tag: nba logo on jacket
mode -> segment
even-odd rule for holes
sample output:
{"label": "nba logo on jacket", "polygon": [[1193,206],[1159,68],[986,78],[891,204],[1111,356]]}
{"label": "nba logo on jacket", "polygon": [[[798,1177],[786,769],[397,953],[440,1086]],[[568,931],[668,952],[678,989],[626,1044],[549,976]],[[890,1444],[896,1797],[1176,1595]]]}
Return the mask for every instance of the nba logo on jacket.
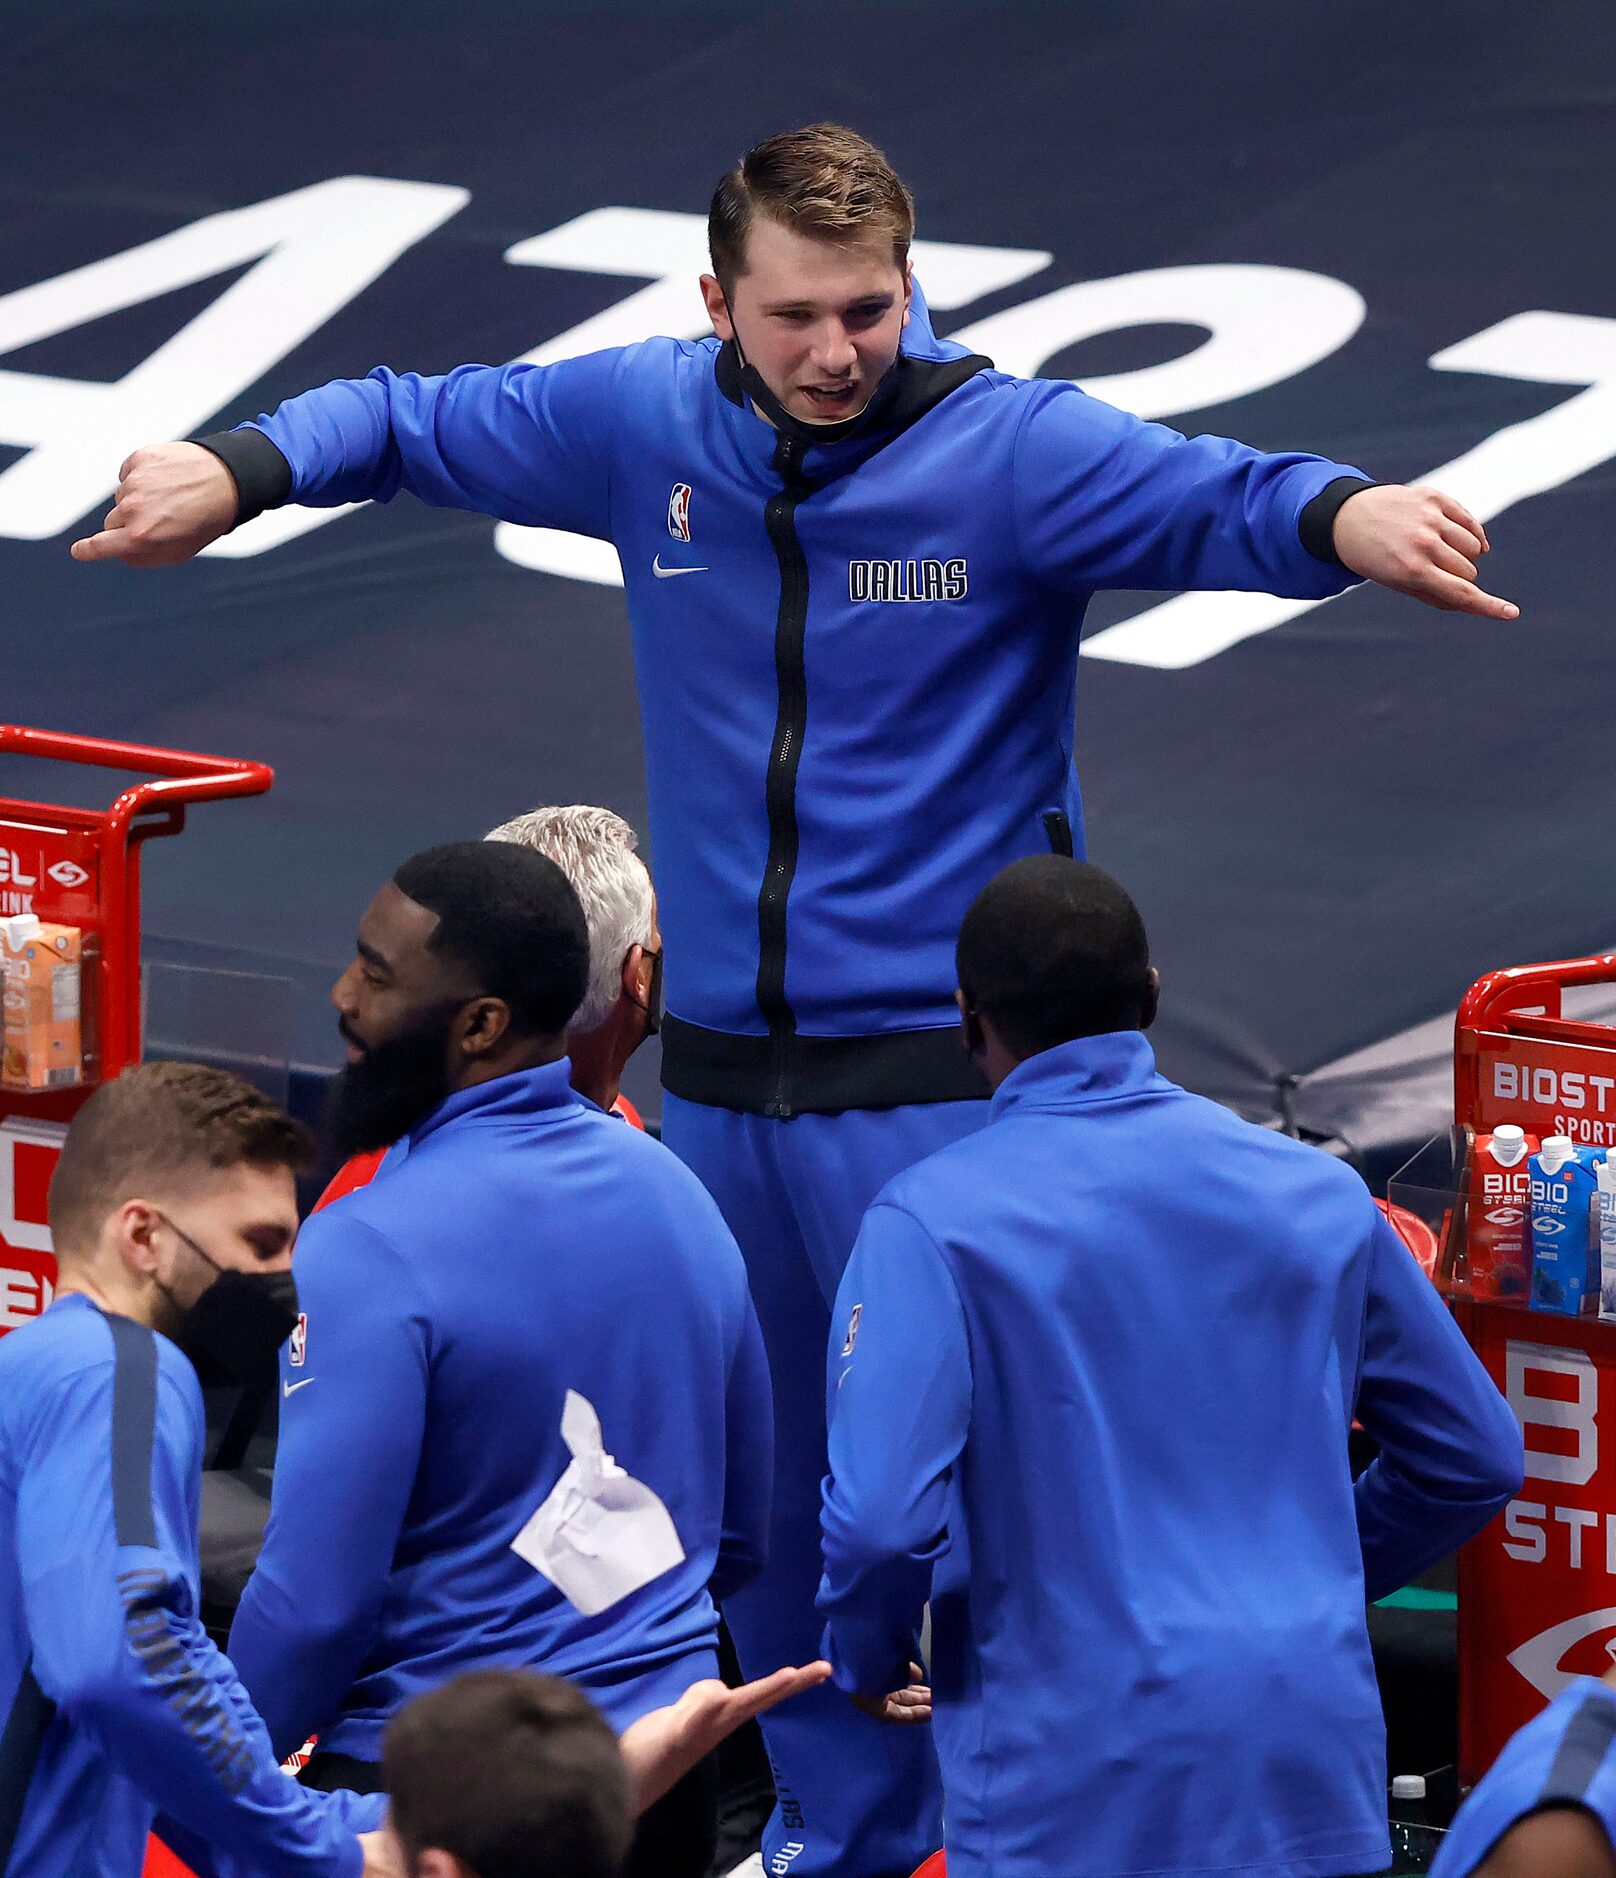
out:
{"label": "nba logo on jacket", "polygon": [[288,1361],[290,1366],[298,1367],[305,1365],[306,1355],[307,1314],[299,1314],[296,1324],[290,1336]]}
{"label": "nba logo on jacket", "polygon": [[690,485],[681,482],[674,485],[670,494],[668,510],[668,529],[671,537],[683,542],[690,542],[689,517],[689,506],[692,491]]}

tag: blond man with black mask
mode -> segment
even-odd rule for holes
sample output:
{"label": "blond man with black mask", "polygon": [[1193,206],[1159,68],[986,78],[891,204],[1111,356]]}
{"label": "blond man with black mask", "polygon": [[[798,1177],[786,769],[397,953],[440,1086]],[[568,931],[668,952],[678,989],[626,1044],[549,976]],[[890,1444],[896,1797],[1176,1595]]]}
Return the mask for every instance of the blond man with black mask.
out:
{"label": "blond man with black mask", "polygon": [[307,1132],[239,1079],[212,1068],[157,1062],[132,1069],[91,1096],[71,1127],[50,1190],[50,1222],[61,1272],[55,1300],[42,1316],[0,1342],[0,1864],[12,1878],[134,1878],[155,1815],[167,1839],[205,1869],[217,1862],[283,1878],[351,1878],[388,1868],[384,1840],[356,1837],[356,1826],[380,1824],[378,1804],[308,1792],[281,1772],[262,1721],[198,1618],[198,1512],[204,1427],[199,1378],[242,1381],[271,1359],[298,1319],[290,1262],[298,1221],[293,1177],[313,1159]]}

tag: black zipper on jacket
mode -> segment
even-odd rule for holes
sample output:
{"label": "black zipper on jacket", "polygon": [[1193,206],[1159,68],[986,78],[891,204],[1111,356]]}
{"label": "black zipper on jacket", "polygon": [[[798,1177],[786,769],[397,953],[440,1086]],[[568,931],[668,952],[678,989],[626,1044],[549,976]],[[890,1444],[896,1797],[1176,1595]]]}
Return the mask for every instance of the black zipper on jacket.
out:
{"label": "black zipper on jacket", "polygon": [[[758,901],[759,958],[755,996],[768,1036],[708,1032],[670,1016],[665,1032],[664,1077],[668,1089],[710,1105],[787,1119],[810,1105],[830,1110],[934,1100],[976,1099],[986,1087],[955,1044],[952,1025],[926,1033],[889,1033],[853,1040],[853,1061],[847,1063],[840,1038],[800,1038],[786,991],[788,901],[798,861],[796,783],[808,718],[804,647],[810,576],[794,520],[798,505],[822,485],[803,474],[804,449],[835,443],[874,425],[866,457],[881,449],[991,363],[979,356],[922,361],[899,355],[892,381],[857,419],[844,426],[815,426],[809,439],[778,425],[772,467],[784,486],[765,503],[765,526],[781,572],[775,644],[777,718],[765,782],[769,845]],[[743,411],[749,406],[747,374],[733,340],[724,343],[714,363],[720,394]],[[916,1054],[916,1037],[928,1038]]]}
{"label": "black zipper on jacket", "polygon": [[769,849],[758,902],[759,958],[756,992],[758,1006],[769,1027],[774,1083],[764,1113],[784,1119],[794,1113],[788,1101],[791,1045],[797,1026],[786,992],[787,905],[798,858],[796,783],[806,726],[807,705],[804,645],[809,591],[807,562],[796,531],[795,510],[813,488],[801,475],[802,445],[782,436],[774,454],[774,469],[784,477],[786,486],[766,503],[764,522],[780,568],[780,588],[774,648],[777,686],[777,718],[766,780]]}

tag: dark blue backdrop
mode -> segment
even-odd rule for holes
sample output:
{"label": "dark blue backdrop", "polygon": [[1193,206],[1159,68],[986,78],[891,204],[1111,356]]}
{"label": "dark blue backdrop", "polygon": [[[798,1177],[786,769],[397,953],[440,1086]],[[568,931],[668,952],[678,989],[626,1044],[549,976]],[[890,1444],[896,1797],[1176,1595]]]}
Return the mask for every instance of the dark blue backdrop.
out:
{"label": "dark blue backdrop", "polygon": [[[7,29],[0,128],[0,296],[215,213],[345,173],[460,184],[471,200],[216,418],[233,422],[306,385],[383,362],[426,370],[520,354],[644,283],[506,263],[506,247],[604,204],[701,212],[715,178],[749,142],[785,124],[834,115],[881,140],[915,188],[927,237],[1052,250],[1050,269],[938,323],[945,331],[1067,283],[1183,263],[1270,263],[1336,275],[1366,297],[1366,322],[1341,350],[1296,378],[1185,420],[1263,445],[1318,448],[1389,480],[1415,476],[1573,395],[1573,387],[1429,370],[1431,354],[1525,309],[1616,318],[1609,204],[1616,118],[1616,16],[1601,0],[1408,5],[1402,0],[996,5],[500,6],[257,7],[65,5]],[[1169,1068],[1262,1111],[1274,1085],[1445,1009],[1481,969],[1610,943],[1616,765],[1609,754],[1612,471],[1608,462],[1498,517],[1488,580],[1524,609],[1513,629],[1430,613],[1380,592],[1359,592],[1182,672],[1088,661],[1077,727],[1093,849],[1141,898],[1168,984],[1161,1037]],[[149,574],[72,564],[66,542],[0,539],[0,717],[268,759],[280,778],[267,801],[200,812],[186,838],[150,856],[147,924],[201,957],[285,959],[306,987],[296,1053],[315,1062],[334,1056],[314,988],[342,959],[356,911],[403,854],[546,800],[604,800],[645,825],[633,686],[620,593],[515,567],[493,553],[489,520],[426,511],[407,499],[349,517],[255,559]],[[219,293],[216,279],[0,356],[0,370],[109,381],[128,371]],[[1047,369],[1076,377],[1155,362],[1199,335],[1148,326],[1063,352]],[[1124,595],[1094,610],[1099,626],[1147,603]]]}

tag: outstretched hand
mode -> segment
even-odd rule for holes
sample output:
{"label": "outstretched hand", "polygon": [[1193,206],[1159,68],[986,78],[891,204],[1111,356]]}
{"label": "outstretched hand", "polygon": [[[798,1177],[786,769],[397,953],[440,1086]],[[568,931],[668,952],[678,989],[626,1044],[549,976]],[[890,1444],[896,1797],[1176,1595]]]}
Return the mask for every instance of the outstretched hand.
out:
{"label": "outstretched hand", "polygon": [[199,444],[180,442],[143,447],[132,453],[120,468],[114,503],[99,533],[74,541],[69,552],[78,561],[120,560],[136,568],[168,566],[186,561],[234,527],[240,504],[234,477],[221,459]]}
{"label": "outstretched hand", "polygon": [[916,1725],[930,1723],[932,1708],[932,1693],[924,1680],[925,1672],[919,1664],[911,1662],[909,1666],[910,1684],[880,1697],[854,1695],[850,1698],[856,1707],[876,1720],[893,1725]]}
{"label": "outstretched hand", "polygon": [[643,1812],[745,1721],[824,1682],[832,1674],[829,1662],[817,1661],[801,1668],[786,1668],[732,1690],[716,1679],[695,1682],[674,1704],[652,1711],[632,1724],[620,1737],[620,1747],[637,1787],[636,1810]]}
{"label": "outstretched hand", "polygon": [[1456,500],[1429,486],[1384,485],[1361,490],[1344,501],[1334,520],[1333,543],[1340,559],[1353,573],[1436,607],[1509,622],[1519,616],[1518,606],[1486,592],[1478,585],[1476,560],[1490,550],[1484,527]]}

